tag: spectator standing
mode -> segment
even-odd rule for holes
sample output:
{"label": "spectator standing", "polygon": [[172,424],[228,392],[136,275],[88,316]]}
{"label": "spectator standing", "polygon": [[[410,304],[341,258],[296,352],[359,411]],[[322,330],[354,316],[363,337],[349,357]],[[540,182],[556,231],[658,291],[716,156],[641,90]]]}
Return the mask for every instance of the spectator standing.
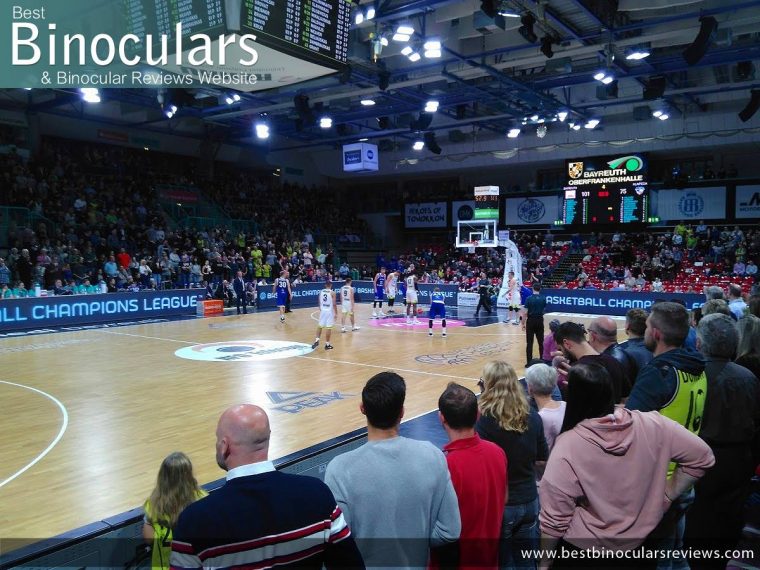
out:
{"label": "spectator standing", "polygon": [[601,316],[593,319],[589,325],[588,329],[589,335],[589,344],[601,355],[611,356],[620,364],[626,374],[626,378],[625,382],[630,386],[635,379],[637,368],[635,363],[621,347],[617,344],[617,325],[609,316]]}
{"label": "spectator standing", "polygon": [[438,547],[455,541],[460,537],[461,524],[457,500],[444,455],[430,443],[399,436],[399,425],[403,416],[406,387],[403,378],[392,372],[381,372],[370,379],[363,389],[360,410],[367,417],[368,442],[361,447],[338,456],[329,463],[325,475],[325,481],[332,490],[356,538],[366,564],[371,567],[424,568],[428,563],[430,547]]}
{"label": "spectator standing", "polygon": [[626,320],[625,331],[629,340],[619,344],[620,348],[624,351],[633,362],[633,372],[635,372],[632,378],[634,382],[640,370],[653,359],[652,351],[647,348],[644,343],[644,337],[646,326],[647,313],[642,309],[630,309],[626,314]]}
{"label": "spectator standing", "polygon": [[172,536],[172,531],[180,514],[186,506],[208,494],[199,487],[193,472],[191,461],[183,452],[173,452],[163,460],[158,473],[156,486],[144,504],[145,515],[142,534],[146,542],[151,545],[152,566],[154,570],[169,568]]}
{"label": "spectator standing", "polygon": [[748,306],[742,298],[742,290],[740,286],[732,283],[729,287],[728,294],[729,300],[728,305],[730,310],[737,319],[739,319],[743,317]]}
{"label": "spectator standing", "polygon": [[247,314],[247,304],[246,285],[244,280],[242,271],[237,271],[236,277],[233,281],[233,289],[235,294],[237,314],[241,314],[241,304],[243,314]]}
{"label": "spectator standing", "polygon": [[751,313],[738,321],[737,326],[739,335],[736,363],[752,371],[755,376],[760,380],[760,319]]}
{"label": "spectator standing", "polygon": [[171,568],[222,568],[236,566],[322,568],[364,567],[349,528],[332,494],[325,484],[315,478],[277,472],[268,457],[270,434],[269,420],[264,410],[255,405],[237,405],[223,412],[217,427],[216,460],[218,465],[227,472],[226,484],[212,494],[188,506],[181,514],[174,530],[171,559]]}
{"label": "spectator standing", "polygon": [[534,400],[543,423],[543,427],[549,453],[552,449],[556,438],[560,432],[566,408],[566,403],[553,397],[557,387],[558,374],[556,369],[545,364],[535,364],[526,369],[525,376],[529,394]]}
{"label": "spectator standing", "polygon": [[4,286],[10,286],[12,278],[10,268],[6,264],[4,259],[0,257],[0,289]]}
{"label": "spectator standing", "polygon": [[751,371],[731,361],[738,348],[738,332],[734,321],[726,315],[712,314],[701,319],[697,329],[697,346],[706,359],[707,392],[699,435],[711,448],[715,456],[715,465],[695,487],[695,501],[686,517],[686,539],[694,541],[694,547],[733,549],[740,539],[743,525],[743,507],[750,493],[750,485],[756,464],[755,446],[760,428],[760,382]]}
{"label": "spectator standing", "polygon": [[533,349],[534,337],[539,347],[542,347],[544,336],[544,313],[546,309],[546,297],[541,294],[541,286],[537,281],[532,284],[533,294],[527,297],[524,303],[522,326],[522,330],[526,332],[526,338],[527,342],[526,351],[526,368],[533,359]]}
{"label": "spectator standing", "polygon": [[474,430],[478,415],[478,404],[474,392],[460,385],[451,382],[438,400],[439,418],[450,441],[443,449],[458,501],[462,527],[459,545],[459,568],[498,568],[499,540],[503,515],[507,496],[507,460],[504,451],[495,444],[481,439]]}
{"label": "spectator standing", "polygon": [[[541,509],[540,522],[544,548],[553,548],[561,538],[565,550],[583,550],[593,547],[626,551],[638,547],[656,528],[670,501],[692,486],[713,463],[713,455],[707,445],[680,425],[659,414],[631,411],[614,405],[614,389],[608,371],[597,364],[580,363],[570,370],[567,408],[563,425],[563,433],[557,440],[546,467],[540,490]],[[679,463],[670,480],[663,476],[671,460]],[[647,560],[628,560],[629,567],[646,568]],[[617,558],[614,564],[603,565],[618,567],[622,560]],[[651,559],[648,564],[653,567],[657,561]],[[541,567],[547,567],[548,556]]]}
{"label": "spectator standing", "polygon": [[513,367],[505,361],[493,361],[486,364],[482,375],[484,387],[479,404],[481,415],[476,424],[476,430],[482,439],[493,442],[503,449],[507,457],[508,498],[502,524],[500,550],[500,567],[535,567],[535,562],[524,555],[525,550],[536,548],[538,536],[538,514],[539,508],[536,481],[536,471],[541,469],[549,454],[541,418],[537,411],[531,409],[524,389],[520,383]]}

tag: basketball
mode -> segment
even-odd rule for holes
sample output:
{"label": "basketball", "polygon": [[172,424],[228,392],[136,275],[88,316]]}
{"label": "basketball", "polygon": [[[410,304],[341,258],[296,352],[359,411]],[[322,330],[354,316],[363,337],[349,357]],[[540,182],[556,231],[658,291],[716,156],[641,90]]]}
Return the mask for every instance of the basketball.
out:
{"label": "basketball", "polygon": [[423,313],[423,309],[422,308],[418,308],[417,310],[417,314],[420,315],[424,314]]}

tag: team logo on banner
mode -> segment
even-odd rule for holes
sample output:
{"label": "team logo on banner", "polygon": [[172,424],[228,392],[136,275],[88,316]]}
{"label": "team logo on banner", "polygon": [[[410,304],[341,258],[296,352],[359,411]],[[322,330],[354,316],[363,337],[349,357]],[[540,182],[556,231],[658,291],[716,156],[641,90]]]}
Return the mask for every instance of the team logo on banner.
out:
{"label": "team logo on banner", "polygon": [[583,172],[584,168],[584,162],[570,162],[568,165],[568,173],[571,179],[575,179],[580,178]]}
{"label": "team logo on banner", "polygon": [[679,212],[685,217],[692,218],[700,216],[704,210],[704,199],[699,194],[692,192],[688,192],[679,199],[678,208]]}
{"label": "team logo on banner", "polygon": [[186,359],[213,362],[262,361],[287,358],[305,355],[313,351],[310,345],[296,342],[265,340],[253,340],[251,341],[234,341],[204,344],[185,347],[175,351],[175,356]]}
{"label": "team logo on banner", "polygon": [[545,213],[545,207],[542,201],[531,198],[525,200],[519,205],[517,214],[519,219],[529,224],[535,223],[541,220]]}

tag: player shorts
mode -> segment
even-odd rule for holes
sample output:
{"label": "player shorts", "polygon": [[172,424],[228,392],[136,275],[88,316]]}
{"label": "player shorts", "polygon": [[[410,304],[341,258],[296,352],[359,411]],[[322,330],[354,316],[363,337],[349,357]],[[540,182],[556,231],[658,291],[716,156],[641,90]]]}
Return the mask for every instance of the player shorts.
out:
{"label": "player shorts", "polygon": [[332,309],[328,310],[321,310],[319,320],[319,327],[326,328],[331,328],[334,324],[334,313]]}
{"label": "player shorts", "polygon": [[397,292],[395,287],[389,287],[387,294],[387,298],[390,299],[388,300],[395,299],[396,295]]}
{"label": "player shorts", "polygon": [[406,295],[406,302],[412,304],[416,304],[418,303],[418,299],[417,292],[415,289],[408,289]]}
{"label": "player shorts", "polygon": [[345,314],[352,314],[351,305],[349,304],[342,304],[341,307],[342,313]]}
{"label": "player shorts", "polygon": [[514,293],[507,296],[507,301],[508,307],[519,307],[521,303],[519,292],[518,293]]}
{"label": "player shorts", "polygon": [[287,298],[288,296],[287,291],[277,291],[277,300],[276,304],[278,307],[282,307],[286,306],[287,302]]}
{"label": "player shorts", "polygon": [[435,318],[445,319],[446,315],[445,304],[435,303],[431,304],[429,312],[429,319],[437,319]]}
{"label": "player shorts", "polygon": [[375,301],[380,301],[384,300],[384,288],[380,287],[376,287],[375,296]]}

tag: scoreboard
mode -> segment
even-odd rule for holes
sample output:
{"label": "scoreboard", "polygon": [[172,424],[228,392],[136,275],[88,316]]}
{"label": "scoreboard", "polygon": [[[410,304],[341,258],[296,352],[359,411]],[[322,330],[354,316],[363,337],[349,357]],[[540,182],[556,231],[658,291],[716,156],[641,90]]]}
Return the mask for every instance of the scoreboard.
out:
{"label": "scoreboard", "polygon": [[607,224],[620,224],[643,223],[647,220],[650,198],[646,173],[647,162],[645,157],[641,155],[621,156],[567,161],[566,166],[568,177],[564,190],[562,222],[566,225]]}
{"label": "scoreboard", "polygon": [[474,188],[475,205],[473,219],[478,220],[498,220],[499,216],[499,186],[482,186]]}

